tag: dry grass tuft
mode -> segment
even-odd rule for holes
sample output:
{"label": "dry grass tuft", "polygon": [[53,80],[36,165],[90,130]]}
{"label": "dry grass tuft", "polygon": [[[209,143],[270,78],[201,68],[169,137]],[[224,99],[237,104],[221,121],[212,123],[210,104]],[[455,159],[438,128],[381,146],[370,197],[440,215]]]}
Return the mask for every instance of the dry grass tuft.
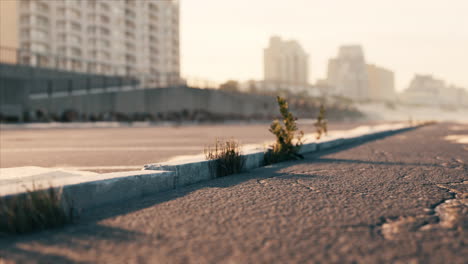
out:
{"label": "dry grass tuft", "polygon": [[50,188],[43,190],[37,190],[35,185],[32,190],[29,190],[24,194],[12,197],[0,197],[0,233],[20,234],[25,233],[63,226],[71,222],[73,218],[73,207],[65,198],[62,192],[62,189]]}
{"label": "dry grass tuft", "polygon": [[244,165],[245,159],[242,155],[241,151],[241,147],[238,141],[232,139],[220,141],[222,140],[217,139],[214,146],[207,146],[204,152],[207,160],[211,161],[210,166],[210,171],[213,177],[213,178],[226,176],[229,175],[239,173],[241,172]]}

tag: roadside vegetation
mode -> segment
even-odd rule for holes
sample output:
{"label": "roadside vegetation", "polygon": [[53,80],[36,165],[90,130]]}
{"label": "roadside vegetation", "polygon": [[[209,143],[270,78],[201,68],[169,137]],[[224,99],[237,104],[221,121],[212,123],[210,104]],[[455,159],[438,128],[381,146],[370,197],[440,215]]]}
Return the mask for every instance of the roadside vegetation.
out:
{"label": "roadside vegetation", "polygon": [[319,115],[317,116],[317,120],[314,124],[314,125],[316,128],[316,139],[318,140],[323,136],[321,135],[326,135],[328,131],[327,125],[326,114],[326,110],[324,104],[321,104],[319,111]]}
{"label": "roadside vegetation", "polygon": [[233,139],[227,140],[221,140],[217,139],[212,147],[211,145],[206,147],[204,152],[206,158],[210,163],[209,167],[212,178],[221,177],[238,173],[242,171],[245,162],[245,158],[242,154],[241,150],[241,146],[238,141]]}
{"label": "roadside vegetation", "polygon": [[264,160],[265,164],[272,164],[288,160],[301,159],[304,157],[298,153],[303,143],[302,138],[304,134],[303,131],[299,131],[296,122],[297,118],[290,112],[287,101],[283,98],[277,95],[277,101],[282,119],[282,123],[279,119],[274,120],[270,127],[269,131],[276,136],[276,142],[266,151]]}
{"label": "roadside vegetation", "polygon": [[61,189],[58,190],[51,187],[45,190],[37,190],[34,185],[32,190],[28,190],[25,194],[13,197],[0,197],[0,233],[9,234],[19,234],[32,232],[52,228],[61,227],[73,221],[73,206],[65,199]]}

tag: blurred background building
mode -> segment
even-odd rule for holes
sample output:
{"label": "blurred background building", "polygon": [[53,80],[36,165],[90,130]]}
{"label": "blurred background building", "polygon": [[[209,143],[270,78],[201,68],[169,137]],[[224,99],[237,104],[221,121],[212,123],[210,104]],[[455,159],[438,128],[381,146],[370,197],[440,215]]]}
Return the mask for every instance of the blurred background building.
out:
{"label": "blurred background building", "polygon": [[[179,28],[179,2],[175,0],[162,1],[156,0],[75,0],[71,1],[61,0],[18,0],[16,1],[2,1],[2,21],[8,21],[8,26],[2,25],[2,37],[7,36],[7,41],[0,42],[2,49],[2,60],[18,61],[22,64],[54,69],[96,74],[127,76],[137,77],[145,87],[164,87],[174,84],[180,83]],[[15,40],[14,34],[18,36]]]}
{"label": "blurred background building", "polygon": [[424,75],[416,74],[411,81],[407,89],[402,92],[401,97],[402,101],[409,104],[422,105],[436,105],[456,107],[459,106],[468,106],[468,94],[465,89],[451,85],[449,87],[443,80],[435,78],[431,75]]}
{"label": "blurred background building", "polygon": [[363,51],[360,45],[352,45],[348,46],[343,46],[339,48],[338,57],[329,60],[327,78],[327,82],[334,87],[336,94],[356,100],[365,100],[369,99],[369,87],[368,74]]}
{"label": "blurred background building", "polygon": [[396,96],[394,80],[394,73],[391,71],[382,67],[377,66],[372,64],[367,64],[368,87],[369,89],[368,98],[374,101],[396,101]]}
{"label": "blurred background building", "polygon": [[278,90],[301,91],[307,89],[309,86],[309,56],[297,41],[293,40],[282,40],[279,36],[274,36],[270,38],[268,47],[264,49],[264,88],[268,90]]}
{"label": "blurred background building", "polygon": [[326,79],[317,81],[317,85],[329,89],[328,94],[336,95],[346,97],[358,101],[395,101],[396,97],[394,75],[392,71],[373,64],[367,64],[365,59],[364,52],[361,46],[357,45],[351,45],[347,46],[340,46],[338,56],[329,60],[327,75]]}

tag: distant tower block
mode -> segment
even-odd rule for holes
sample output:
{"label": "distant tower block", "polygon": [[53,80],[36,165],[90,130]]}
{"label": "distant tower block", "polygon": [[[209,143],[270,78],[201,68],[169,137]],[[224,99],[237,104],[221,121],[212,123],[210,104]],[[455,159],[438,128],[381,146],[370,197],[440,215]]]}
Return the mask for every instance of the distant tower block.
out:
{"label": "distant tower block", "polygon": [[264,49],[264,81],[270,85],[275,86],[280,89],[292,89],[295,87],[307,86],[309,82],[308,70],[309,70],[308,60],[309,56],[300,45],[297,41],[291,40],[284,41],[279,36],[274,36],[270,38],[268,47]]}
{"label": "distant tower block", "polygon": [[369,99],[369,84],[367,68],[362,48],[358,45],[352,45],[348,46],[343,46],[339,48],[338,57],[329,60],[328,68],[327,81],[330,85],[334,86],[337,94],[348,97],[355,100],[364,100]]}

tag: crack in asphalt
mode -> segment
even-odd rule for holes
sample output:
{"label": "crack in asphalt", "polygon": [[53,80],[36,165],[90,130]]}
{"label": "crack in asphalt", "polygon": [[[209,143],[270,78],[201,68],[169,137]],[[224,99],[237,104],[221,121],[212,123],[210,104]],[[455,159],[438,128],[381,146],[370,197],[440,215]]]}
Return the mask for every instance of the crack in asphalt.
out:
{"label": "crack in asphalt", "polygon": [[295,180],[296,183],[301,186],[307,189],[308,190],[312,191],[316,193],[320,193],[320,190],[319,190],[312,186],[306,184],[300,180],[296,179],[298,180]]}
{"label": "crack in asphalt", "polygon": [[445,229],[458,229],[462,230],[468,228],[468,194],[445,185],[467,185],[468,181],[465,180],[460,182],[452,182],[441,184],[435,184],[436,187],[446,190],[452,196],[448,199],[445,199],[427,208],[428,214],[424,215],[406,216],[400,216],[397,218],[386,218],[381,224],[377,224],[380,228],[379,232],[386,240],[397,240],[401,238],[401,235],[410,232],[416,232],[442,228]]}

